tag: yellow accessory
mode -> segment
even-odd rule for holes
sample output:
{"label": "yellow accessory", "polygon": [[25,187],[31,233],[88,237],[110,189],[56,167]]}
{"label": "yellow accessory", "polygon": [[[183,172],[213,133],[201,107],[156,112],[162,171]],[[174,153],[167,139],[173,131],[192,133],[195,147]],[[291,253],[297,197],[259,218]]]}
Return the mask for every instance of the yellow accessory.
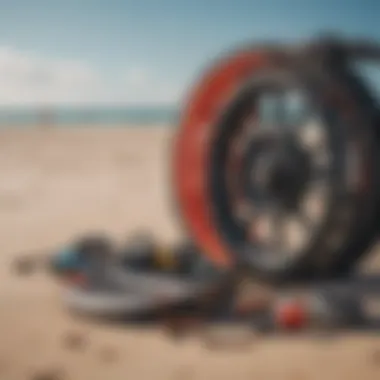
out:
{"label": "yellow accessory", "polygon": [[171,269],[175,268],[176,264],[176,261],[172,250],[166,246],[159,246],[156,248],[155,259],[156,263],[159,268],[167,269]]}

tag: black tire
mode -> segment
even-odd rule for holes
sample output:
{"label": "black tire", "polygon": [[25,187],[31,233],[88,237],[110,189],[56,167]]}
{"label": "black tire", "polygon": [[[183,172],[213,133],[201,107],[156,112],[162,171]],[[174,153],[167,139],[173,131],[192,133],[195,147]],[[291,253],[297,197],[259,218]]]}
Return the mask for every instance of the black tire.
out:
{"label": "black tire", "polygon": [[[359,259],[365,255],[374,238],[375,220],[378,214],[378,197],[379,191],[376,129],[372,113],[368,118],[369,106],[365,107],[365,103],[351,81],[351,76],[322,75],[317,78],[298,77],[298,73],[289,70],[275,69],[255,77],[237,93],[227,106],[215,128],[216,132],[210,159],[210,196],[214,221],[222,238],[235,254],[238,264],[244,267],[248,266],[255,275],[273,282],[305,280],[315,277],[335,276],[340,273],[345,274],[355,268]],[[330,209],[323,229],[309,250],[291,261],[270,266],[256,255],[253,260],[247,258],[247,249],[241,244],[245,234],[232,221],[229,215],[228,196],[225,190],[223,167],[226,159],[224,151],[236,116],[254,87],[269,81],[273,83],[300,83],[307,91],[311,91],[313,98],[322,103],[324,115],[332,112],[340,123],[330,123],[326,115],[332,137],[335,150],[348,149],[344,144],[355,138],[360,144],[360,154],[364,154],[367,161],[365,166],[370,184],[367,192],[358,194],[356,189],[349,192],[342,192],[346,173],[335,172],[332,181],[334,187],[329,199]],[[330,89],[334,89],[340,103],[327,96]],[[335,247],[329,247],[329,236],[335,239]],[[345,118],[347,111],[355,117]],[[347,102],[351,108],[347,109]]]}
{"label": "black tire", "polygon": [[[343,78],[353,98],[353,103],[358,105],[357,110],[355,110],[358,126],[362,131],[362,142],[364,146],[363,150],[366,155],[367,165],[367,191],[362,194],[358,201],[358,206],[359,212],[346,246],[330,265],[326,273],[328,277],[344,277],[357,270],[360,263],[371,251],[378,239],[379,224],[380,216],[380,132],[379,134],[380,120],[379,113],[376,100],[362,81],[362,80],[351,72]],[[368,125],[368,128],[362,128],[362,125]]]}

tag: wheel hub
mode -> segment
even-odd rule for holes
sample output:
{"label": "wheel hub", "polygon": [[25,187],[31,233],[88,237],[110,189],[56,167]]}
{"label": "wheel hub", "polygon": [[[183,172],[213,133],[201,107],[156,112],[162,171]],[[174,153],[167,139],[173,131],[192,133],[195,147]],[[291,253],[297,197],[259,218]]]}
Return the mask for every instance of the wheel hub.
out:
{"label": "wheel hub", "polygon": [[252,203],[262,200],[273,201],[280,206],[289,209],[295,208],[299,202],[307,186],[311,171],[311,159],[308,153],[297,142],[293,139],[280,149],[278,145],[283,143],[276,141],[268,145],[253,139],[250,145],[247,157],[247,176],[245,193]]}

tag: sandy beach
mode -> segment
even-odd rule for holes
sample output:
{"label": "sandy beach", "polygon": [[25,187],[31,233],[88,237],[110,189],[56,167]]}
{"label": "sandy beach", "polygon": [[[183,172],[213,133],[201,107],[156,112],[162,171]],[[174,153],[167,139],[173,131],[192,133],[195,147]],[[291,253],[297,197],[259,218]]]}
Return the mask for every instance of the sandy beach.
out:
{"label": "sandy beach", "polygon": [[313,338],[283,339],[267,339],[241,351],[210,351],[195,337],[179,342],[173,341],[159,329],[141,330],[130,327],[101,325],[69,316],[59,301],[60,288],[46,274],[38,273],[30,277],[17,275],[12,269],[12,263],[18,255],[55,248],[83,233],[94,231],[105,231],[119,241],[125,240],[129,234],[139,230],[149,230],[160,239],[170,242],[179,239],[182,233],[170,198],[169,164],[170,146],[173,128],[91,128],[0,130],[0,237],[2,251],[0,257],[0,380],[64,379],[119,380],[231,380],[283,380],[340,380],[374,380],[380,378],[380,338],[373,335],[350,334],[327,340]]}

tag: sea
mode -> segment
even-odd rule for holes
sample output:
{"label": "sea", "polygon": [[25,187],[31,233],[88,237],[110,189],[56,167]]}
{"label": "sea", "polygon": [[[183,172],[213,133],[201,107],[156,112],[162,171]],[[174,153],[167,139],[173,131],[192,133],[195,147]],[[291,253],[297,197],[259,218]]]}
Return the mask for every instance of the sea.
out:
{"label": "sea", "polygon": [[[114,106],[98,106],[72,106],[40,107],[10,107],[0,106],[0,128],[25,128],[37,126],[72,127],[78,126],[123,127],[155,126],[164,125],[177,126],[181,108],[177,105],[164,105]],[[380,104],[380,73],[378,67],[374,67],[370,65],[362,66],[357,67],[362,78],[369,87],[379,104]],[[263,112],[270,119],[273,112],[270,101],[268,107],[264,107]],[[298,107],[298,102],[297,97],[291,97],[293,105],[290,108],[296,111]]]}
{"label": "sea", "polygon": [[38,126],[70,127],[79,126],[94,126],[98,125],[104,127],[135,127],[142,126],[176,125],[179,115],[179,111],[178,107],[172,106],[147,106],[105,107],[98,106],[94,107],[61,107],[41,109],[41,108],[0,107],[0,128],[26,128]]}

